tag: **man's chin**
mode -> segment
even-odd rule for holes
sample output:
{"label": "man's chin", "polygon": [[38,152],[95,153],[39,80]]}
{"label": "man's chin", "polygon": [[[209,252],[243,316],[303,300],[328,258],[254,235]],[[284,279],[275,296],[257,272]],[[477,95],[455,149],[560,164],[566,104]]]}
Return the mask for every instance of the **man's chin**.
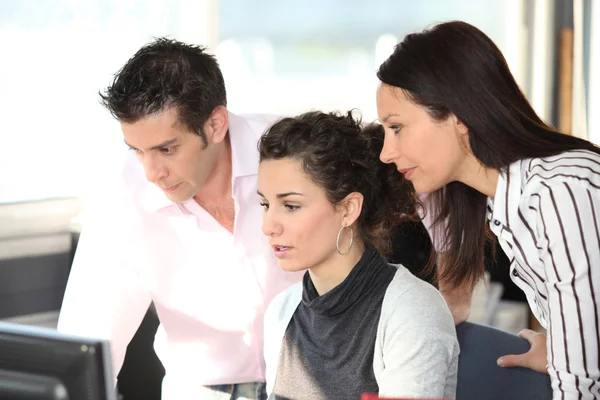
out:
{"label": "man's chin", "polygon": [[193,196],[186,193],[174,193],[164,192],[165,196],[171,201],[175,203],[183,203],[191,199]]}

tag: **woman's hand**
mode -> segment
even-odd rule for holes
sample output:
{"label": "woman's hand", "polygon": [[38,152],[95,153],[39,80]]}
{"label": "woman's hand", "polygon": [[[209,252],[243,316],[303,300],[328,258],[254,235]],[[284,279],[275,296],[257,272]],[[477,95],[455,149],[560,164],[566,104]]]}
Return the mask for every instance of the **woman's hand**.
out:
{"label": "woman's hand", "polygon": [[531,348],[527,353],[515,355],[508,355],[501,357],[497,360],[498,365],[502,367],[523,367],[531,369],[541,373],[547,374],[547,358],[546,335],[527,329],[526,329],[517,334],[521,337],[527,340],[531,344]]}

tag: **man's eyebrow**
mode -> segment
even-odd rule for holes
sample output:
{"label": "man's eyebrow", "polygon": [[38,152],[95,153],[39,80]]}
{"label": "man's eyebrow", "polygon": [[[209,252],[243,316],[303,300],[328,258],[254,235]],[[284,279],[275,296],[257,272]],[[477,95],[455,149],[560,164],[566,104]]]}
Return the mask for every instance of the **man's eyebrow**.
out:
{"label": "man's eyebrow", "polygon": [[[167,147],[177,142],[177,138],[173,138],[163,142],[158,145],[151,147],[150,151],[151,150],[157,150],[162,148]],[[129,147],[135,149],[135,147],[129,144],[125,141],[125,144]]]}

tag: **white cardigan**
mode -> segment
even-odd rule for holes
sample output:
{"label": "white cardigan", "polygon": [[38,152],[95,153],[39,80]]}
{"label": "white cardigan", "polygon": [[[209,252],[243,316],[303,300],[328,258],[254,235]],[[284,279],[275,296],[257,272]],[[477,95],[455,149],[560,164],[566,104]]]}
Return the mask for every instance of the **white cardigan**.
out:
{"label": "white cardigan", "polygon": [[[455,398],[459,348],[452,316],[443,298],[433,286],[415,277],[404,266],[396,266],[398,270],[385,292],[376,338],[373,365],[374,372],[379,388],[379,396],[386,397]],[[277,371],[281,345],[288,325],[302,298],[302,283],[297,283],[278,295],[270,304],[265,314],[264,354],[266,362],[266,386],[269,399],[273,398],[273,392]]]}

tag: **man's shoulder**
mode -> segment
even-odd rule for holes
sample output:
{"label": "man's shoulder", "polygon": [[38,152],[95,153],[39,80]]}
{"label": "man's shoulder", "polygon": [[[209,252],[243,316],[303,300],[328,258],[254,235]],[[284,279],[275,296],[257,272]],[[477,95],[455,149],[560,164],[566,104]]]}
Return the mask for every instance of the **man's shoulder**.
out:
{"label": "man's shoulder", "polygon": [[251,113],[249,114],[237,114],[238,117],[243,119],[249,123],[253,124],[262,125],[270,125],[285,117],[284,115],[265,113]]}
{"label": "man's shoulder", "polygon": [[143,169],[133,152],[118,152],[113,155],[109,166],[95,179],[93,184],[86,191],[83,197],[93,210],[98,208],[105,209],[110,208],[112,212],[117,212],[126,210],[131,211],[132,207],[136,208],[138,197],[145,190],[146,182]]}
{"label": "man's shoulder", "polygon": [[257,139],[264,134],[267,129],[275,123],[285,117],[281,115],[256,113],[252,114],[236,114],[230,113],[230,117],[231,121],[230,126],[232,130],[241,129],[251,131]]}

